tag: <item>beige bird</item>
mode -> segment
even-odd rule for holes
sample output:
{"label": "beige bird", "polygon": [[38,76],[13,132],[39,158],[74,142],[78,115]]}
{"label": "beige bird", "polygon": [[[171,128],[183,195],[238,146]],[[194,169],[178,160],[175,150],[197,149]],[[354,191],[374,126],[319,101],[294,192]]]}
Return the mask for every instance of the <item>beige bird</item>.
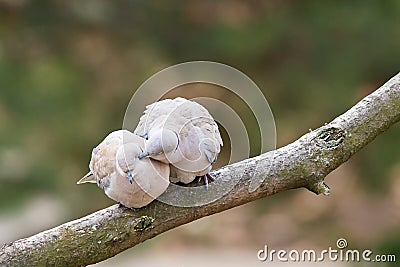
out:
{"label": "beige bird", "polygon": [[140,159],[149,157],[162,162],[171,164],[171,182],[191,183],[196,177],[203,178],[207,187],[208,185],[208,179],[214,180],[209,174],[213,164],[216,160],[223,142],[217,125],[213,118],[203,106],[193,101],[182,98],[174,98],[160,101],[147,106],[134,133],[147,139],[145,150],[139,157]]}
{"label": "beige bird", "polygon": [[167,188],[169,184],[169,165],[161,162],[150,159],[145,159],[139,160],[138,156],[143,152],[145,140],[142,138],[126,130],[119,130],[111,133],[96,147],[93,150],[89,166],[90,172],[77,182],[77,184],[87,183],[97,183],[98,187],[102,189],[108,197],[130,208],[139,208],[147,205],[163,193]]}

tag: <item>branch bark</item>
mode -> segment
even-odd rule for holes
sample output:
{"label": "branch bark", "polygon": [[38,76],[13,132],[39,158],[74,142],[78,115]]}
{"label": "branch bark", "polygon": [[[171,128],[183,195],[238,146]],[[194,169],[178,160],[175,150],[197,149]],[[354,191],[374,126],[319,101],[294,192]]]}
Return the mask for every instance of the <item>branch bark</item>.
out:
{"label": "branch bark", "polygon": [[[353,155],[380,134],[400,120],[400,72],[377,90],[363,99],[345,113],[328,124],[308,133],[289,145],[237,163],[226,166],[213,172],[216,182],[226,183],[235,182],[236,184],[232,190],[219,199],[207,205],[187,208],[172,206],[156,201],[141,209],[131,210],[115,205],[81,218],[40,233],[5,245],[0,250],[0,265],[15,266],[82,266],[102,261],[157,235],[186,223],[277,193],[290,189],[304,187],[317,194],[329,194],[329,189],[324,182],[325,176],[345,162]],[[261,184],[255,191],[249,192],[249,186],[252,179],[263,179]],[[179,198],[179,193],[169,187],[168,193]]]}

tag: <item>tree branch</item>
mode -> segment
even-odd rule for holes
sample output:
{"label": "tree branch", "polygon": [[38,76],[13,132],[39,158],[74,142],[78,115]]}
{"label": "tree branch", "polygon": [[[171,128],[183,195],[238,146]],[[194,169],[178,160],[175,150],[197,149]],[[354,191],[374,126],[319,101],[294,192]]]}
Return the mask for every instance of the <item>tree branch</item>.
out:
{"label": "tree branch", "polygon": [[[306,134],[294,142],[282,148],[224,167],[213,172],[216,182],[224,183],[235,182],[233,190],[219,199],[204,206],[185,208],[172,206],[156,201],[141,209],[132,210],[114,205],[79,219],[64,224],[54,228],[3,246],[0,250],[0,265],[15,266],[40,266],[44,265],[71,266],[92,264],[104,260],[159,234],[197,219],[229,209],[276,193],[295,188],[305,187],[317,194],[321,193],[328,194],[329,190],[323,181],[324,177],[347,160],[381,133],[400,120],[400,72],[380,88],[366,97],[345,113],[328,124]],[[255,191],[249,192],[250,179],[263,179],[262,183]],[[167,193],[177,197],[179,193],[170,188]],[[268,167],[272,160],[272,167]]]}

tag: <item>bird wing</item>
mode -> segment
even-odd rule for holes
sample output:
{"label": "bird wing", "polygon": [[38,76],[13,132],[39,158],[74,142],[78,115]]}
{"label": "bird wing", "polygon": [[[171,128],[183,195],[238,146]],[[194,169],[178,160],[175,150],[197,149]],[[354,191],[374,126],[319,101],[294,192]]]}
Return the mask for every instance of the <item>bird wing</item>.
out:
{"label": "bird wing", "polygon": [[166,118],[165,116],[169,114],[173,111],[179,106],[189,100],[179,97],[174,99],[167,99],[153,103],[147,106],[146,105],[146,109],[141,117],[137,126],[133,133],[142,137],[146,137],[151,129],[155,122],[160,123],[160,116],[164,116],[164,120]]}
{"label": "bird wing", "polygon": [[127,144],[122,144],[117,151],[115,158],[116,160],[116,168],[120,175],[125,177],[127,173],[130,172],[135,169],[135,165],[136,165],[138,160],[140,160],[136,157],[141,153],[142,149],[140,148],[140,144],[134,143],[125,143]]}
{"label": "bird wing", "polygon": [[[129,207],[141,207],[146,205],[159,196],[165,191],[169,184],[169,164],[165,164],[148,158],[138,159],[139,154],[143,151],[144,145],[144,139],[135,135],[135,137],[131,136],[127,136],[130,142],[121,144],[115,156],[116,168],[118,176],[113,181],[113,188],[110,188],[106,193],[108,196],[114,199]],[[133,183],[128,185],[128,172],[133,178]]]}
{"label": "bird wing", "polygon": [[220,151],[221,146],[223,146],[223,142],[219,131],[218,126],[215,121],[211,118],[201,118],[193,122],[194,126],[199,128],[199,132],[200,138],[199,136],[200,147],[205,154],[209,162],[211,163],[215,162]]}
{"label": "bird wing", "polygon": [[[182,145],[184,143],[198,146],[200,144],[209,162],[211,163],[215,162],[220,151],[220,147],[224,145],[217,124],[206,108],[195,102],[180,97],[173,99],[167,99],[148,105],[137,126],[134,133],[142,137],[148,137],[148,134],[161,128],[172,130],[179,134],[179,139],[192,138],[187,142],[181,142]],[[183,149],[184,152],[190,153],[190,149]]]}
{"label": "bird wing", "polygon": [[182,105],[181,115],[185,120],[190,121],[190,123],[195,130],[196,136],[191,135],[182,131],[182,139],[185,136],[192,136],[192,138],[196,138],[199,146],[205,154],[209,162],[211,163],[215,162],[220,151],[220,147],[224,145],[220,134],[219,129],[217,124],[206,108],[199,104],[195,102],[191,102],[191,104],[186,106],[186,104]]}
{"label": "bird wing", "polygon": [[133,171],[133,174],[135,178],[135,182],[144,190],[148,193],[151,193],[159,195],[168,187],[170,170],[169,165],[150,158],[143,158],[145,159],[138,160]]}

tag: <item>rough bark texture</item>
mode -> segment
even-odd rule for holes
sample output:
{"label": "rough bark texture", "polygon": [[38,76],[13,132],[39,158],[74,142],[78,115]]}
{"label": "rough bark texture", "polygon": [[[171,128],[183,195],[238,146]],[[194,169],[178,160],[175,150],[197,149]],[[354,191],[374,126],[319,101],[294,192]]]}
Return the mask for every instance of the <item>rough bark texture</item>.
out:
{"label": "rough bark texture", "polygon": [[[328,124],[306,134],[294,142],[284,147],[222,168],[213,172],[217,183],[236,183],[232,191],[214,202],[203,206],[186,208],[172,206],[156,201],[141,209],[132,210],[114,205],[77,220],[72,221],[35,235],[3,246],[0,250],[0,266],[83,266],[104,260],[159,234],[202,217],[217,213],[276,193],[295,188],[305,187],[314,192],[328,194],[329,190],[323,181],[324,177],[350,158],[354,154],[369,143],[378,135],[400,120],[400,72],[379,89],[366,97],[345,113]],[[263,179],[261,184],[255,191],[249,192],[250,179]],[[179,193],[169,188],[168,193],[179,198]],[[209,190],[218,190],[217,186]],[[273,164],[269,167],[271,160]]]}

